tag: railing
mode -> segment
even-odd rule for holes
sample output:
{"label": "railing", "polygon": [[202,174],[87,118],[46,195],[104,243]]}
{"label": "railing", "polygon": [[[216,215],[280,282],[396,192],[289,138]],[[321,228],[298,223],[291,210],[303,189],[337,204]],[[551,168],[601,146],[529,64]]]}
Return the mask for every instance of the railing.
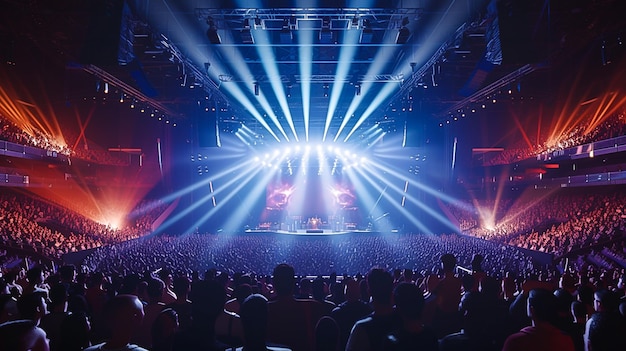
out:
{"label": "railing", "polygon": [[31,159],[52,159],[59,162],[68,162],[68,157],[55,151],[29,146],[19,144],[10,142],[4,140],[0,140],[0,155]]}

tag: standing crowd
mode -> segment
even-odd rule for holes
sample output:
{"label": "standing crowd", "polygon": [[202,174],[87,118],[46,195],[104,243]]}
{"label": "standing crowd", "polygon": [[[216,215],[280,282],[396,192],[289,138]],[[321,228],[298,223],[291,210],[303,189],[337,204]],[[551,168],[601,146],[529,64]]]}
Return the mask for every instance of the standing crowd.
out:
{"label": "standing crowd", "polygon": [[484,256],[474,253],[468,270],[458,270],[457,257],[449,252],[439,255],[439,268],[425,275],[410,269],[389,269],[374,267],[366,273],[352,276],[299,276],[292,265],[285,263],[276,264],[270,275],[240,272],[232,274],[214,269],[201,273],[172,272],[168,269],[112,275],[97,272],[80,272],[72,265],[65,265],[53,273],[39,267],[30,268],[24,277],[8,274],[0,278],[0,351],[41,350],[126,350],[145,351],[235,350],[345,350],[349,351],[386,350],[504,350],[594,350],[625,350],[626,314],[626,275],[610,276],[590,269],[583,271],[568,270],[559,275],[517,277],[507,273],[498,279],[483,269]]}

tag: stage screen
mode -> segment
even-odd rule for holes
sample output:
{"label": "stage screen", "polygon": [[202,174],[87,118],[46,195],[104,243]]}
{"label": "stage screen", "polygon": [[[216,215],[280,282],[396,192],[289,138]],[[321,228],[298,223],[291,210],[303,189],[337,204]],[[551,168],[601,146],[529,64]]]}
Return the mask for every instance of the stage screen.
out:
{"label": "stage screen", "polygon": [[358,201],[352,184],[344,177],[336,177],[312,175],[306,176],[287,176],[281,175],[269,182],[266,188],[266,206],[262,221],[277,222],[291,222],[295,218],[300,218],[305,222],[311,219],[318,220],[324,223],[348,222],[352,223],[356,221],[358,210]]}

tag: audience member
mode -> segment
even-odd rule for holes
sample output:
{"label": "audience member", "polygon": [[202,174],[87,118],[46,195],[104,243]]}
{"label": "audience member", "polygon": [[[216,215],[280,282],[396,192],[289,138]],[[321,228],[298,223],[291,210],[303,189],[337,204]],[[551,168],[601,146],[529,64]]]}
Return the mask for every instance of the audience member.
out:
{"label": "audience member", "polygon": [[585,349],[584,342],[583,338],[585,330],[587,318],[587,312],[585,307],[583,303],[575,300],[571,304],[571,312],[573,319],[573,324],[571,336],[574,343],[575,349],[577,351],[584,351]]}
{"label": "audience member", "polygon": [[191,317],[192,303],[188,298],[191,287],[191,283],[188,277],[181,275],[173,279],[173,290],[177,297],[175,302],[166,305],[167,308],[170,308],[176,312],[180,330],[186,330],[192,325]]}
{"label": "audience member", "polygon": [[84,351],[112,350],[127,351],[148,351],[146,349],[134,344],[129,343],[133,336],[137,331],[143,321],[144,315],[143,305],[139,299],[133,295],[118,295],[108,301],[105,307],[104,316],[105,323],[108,333],[108,337],[105,342],[88,347]]}
{"label": "audience member", "polygon": [[84,313],[73,313],[66,316],[60,324],[60,336],[58,342],[58,350],[67,351],[81,351],[92,345],[91,344],[91,327],[88,316]]}
{"label": "audience member", "polygon": [[151,326],[151,335],[152,339],[151,343],[152,347],[149,351],[172,351],[176,334],[179,329],[178,316],[175,310],[168,308],[164,308],[157,316]]}
{"label": "audience member", "polygon": [[421,319],[424,303],[423,292],[415,285],[409,282],[401,282],[395,288],[393,294],[393,299],[395,302],[395,308],[396,314],[401,318],[401,325],[398,329],[393,331],[386,336],[384,350],[405,350],[438,351],[438,340],[435,331],[424,325]]}
{"label": "audience member", "polygon": [[369,271],[366,278],[368,289],[371,296],[371,303],[373,310],[371,315],[356,322],[349,336],[346,346],[346,351],[356,351],[383,350],[387,335],[391,332],[399,328],[401,322],[396,314],[394,314],[392,298],[393,286],[393,276],[387,271],[380,268],[374,268]]}
{"label": "audience member", "polygon": [[616,313],[606,312],[598,312],[593,314],[586,324],[584,336],[585,351],[607,351],[622,350],[626,349],[626,340],[623,335],[626,331],[626,325],[623,317]]}
{"label": "audience member", "polygon": [[274,298],[269,301],[268,307],[269,311],[268,322],[268,341],[287,346],[295,351],[306,350],[312,350],[314,343],[314,329],[317,322],[324,314],[325,310],[321,303],[312,299],[297,299],[294,297],[295,287],[295,270],[290,264],[282,263],[275,267],[272,277],[275,294]]}
{"label": "audience member", "polygon": [[60,283],[52,286],[50,290],[50,303],[47,308],[50,311],[41,318],[40,327],[45,330],[50,342],[49,344],[51,351],[63,350],[58,345],[58,341],[60,338],[60,327],[62,322],[69,314],[67,309],[68,301],[68,294],[66,286]]}
{"label": "audience member", "polygon": [[143,322],[138,328],[132,339],[133,342],[142,347],[149,349],[152,347],[152,325],[157,317],[165,307],[165,304],[161,301],[165,287],[164,283],[160,278],[152,277],[147,280],[147,293],[148,301],[142,301],[143,305],[144,315]]}
{"label": "audience member", "polygon": [[461,296],[461,279],[455,275],[454,270],[457,264],[457,259],[453,254],[448,253],[441,255],[441,261],[443,274],[432,291],[436,297],[436,305],[431,325],[436,331],[439,337],[458,331],[460,328],[460,317],[458,309]]}
{"label": "audience member", "polygon": [[223,286],[215,280],[202,280],[194,283],[191,290],[190,299],[192,302],[192,323],[190,328],[182,331],[176,335],[173,344],[172,351],[183,351],[206,350],[214,351],[225,350],[230,346],[217,340],[215,334],[215,322],[217,318],[223,310],[224,303],[226,302],[226,294]]}
{"label": "audience member", "polygon": [[291,349],[280,346],[270,345],[267,341],[268,319],[268,301],[263,295],[257,294],[252,294],[245,299],[241,306],[240,312],[244,335],[244,341],[243,346],[237,349],[237,351],[264,351],[268,350],[275,351],[290,351]]}
{"label": "audience member", "polygon": [[330,316],[335,320],[339,327],[340,337],[339,343],[340,349],[344,349],[353,326],[358,321],[364,318],[374,311],[372,310],[370,305],[360,299],[359,283],[352,278],[346,278],[345,287],[345,293],[346,301],[340,304],[331,312]]}
{"label": "audience member", "polygon": [[36,322],[32,320],[15,320],[0,324],[0,351],[50,351],[45,331],[37,326]]}
{"label": "audience member", "polygon": [[339,348],[339,327],[336,322],[331,316],[325,316],[320,319],[316,325],[315,330],[315,351],[335,351],[344,350]]}
{"label": "audience member", "polygon": [[531,326],[526,327],[508,337],[505,341],[502,351],[543,350],[551,350],[574,351],[574,345],[571,337],[560,330],[554,324],[556,317],[556,298],[551,292],[544,289],[534,289],[529,292],[527,303],[527,313],[531,320]]}

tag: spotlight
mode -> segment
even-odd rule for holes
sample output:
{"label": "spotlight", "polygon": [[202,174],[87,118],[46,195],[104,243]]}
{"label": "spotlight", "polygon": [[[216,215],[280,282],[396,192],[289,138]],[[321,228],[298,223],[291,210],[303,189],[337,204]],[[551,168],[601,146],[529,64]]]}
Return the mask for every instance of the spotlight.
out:
{"label": "spotlight", "polygon": [[[291,26],[290,19],[288,18],[284,18],[282,24],[282,26],[279,33],[279,39],[281,44],[291,44],[293,40],[293,35],[291,30]],[[291,18],[294,22],[295,25],[295,18]]]}
{"label": "spotlight", "polygon": [[372,43],[373,38],[374,34],[372,28],[370,27],[370,23],[368,19],[363,19],[362,24],[362,31],[360,39],[360,43],[363,44],[368,44]]}
{"label": "spotlight", "polygon": [[359,18],[360,17],[356,16],[352,18],[351,24],[351,28],[353,28],[358,29],[359,27]]}
{"label": "spotlight", "polygon": [[244,22],[244,27],[241,31],[241,35],[242,43],[245,44],[254,44],[254,39],[251,32],[249,19],[245,19]]}
{"label": "spotlight", "polygon": [[361,86],[360,84],[356,84],[355,87],[355,95],[358,96],[361,94]]}
{"label": "spotlight", "polygon": [[254,94],[255,96],[259,96],[260,92],[259,86],[258,82],[255,82],[254,85]]}

